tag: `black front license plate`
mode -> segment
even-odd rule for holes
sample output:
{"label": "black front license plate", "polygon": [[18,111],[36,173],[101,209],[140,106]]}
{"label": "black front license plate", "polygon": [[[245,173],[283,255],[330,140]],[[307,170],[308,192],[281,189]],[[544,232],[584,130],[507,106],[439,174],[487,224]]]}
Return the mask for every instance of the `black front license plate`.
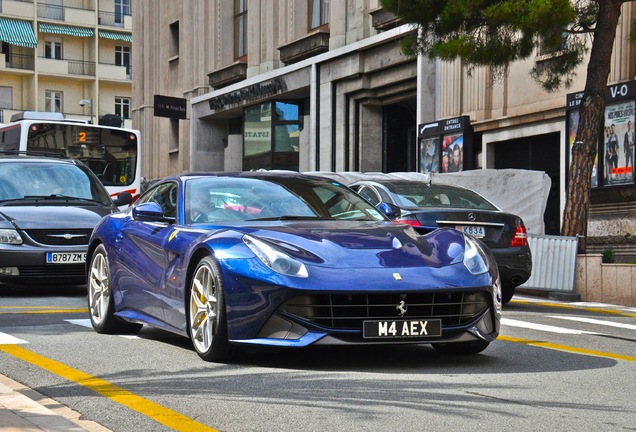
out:
{"label": "black front license plate", "polygon": [[381,339],[404,338],[424,338],[437,337],[441,336],[441,320],[438,319],[434,320],[396,320],[374,321],[363,321],[363,338],[368,339]]}

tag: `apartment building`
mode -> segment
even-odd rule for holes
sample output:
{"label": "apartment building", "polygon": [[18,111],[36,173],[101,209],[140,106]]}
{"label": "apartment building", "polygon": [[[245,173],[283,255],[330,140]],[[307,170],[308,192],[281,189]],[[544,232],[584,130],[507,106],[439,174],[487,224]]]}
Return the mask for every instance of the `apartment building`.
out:
{"label": "apartment building", "polygon": [[88,120],[97,123],[106,115],[114,115],[123,119],[122,126],[132,127],[132,20],[129,0],[0,0],[0,124],[9,122],[13,114],[23,111],[37,111],[60,112],[70,118]]}
{"label": "apartment building", "polygon": [[[468,74],[461,62],[447,63],[403,56],[399,40],[414,30],[382,9],[378,0],[185,0],[181,2],[133,2],[132,7],[137,70],[133,79],[133,121],[143,134],[145,144],[143,170],[148,179],[183,171],[269,169],[297,169],[303,171],[398,171],[443,172],[442,158],[460,143],[464,162],[454,170],[515,168],[543,171],[553,180],[544,219],[546,234],[559,234],[564,206],[570,138],[576,127],[576,103],[585,84],[585,67],[581,68],[571,88],[547,94],[530,78],[529,71],[540,56],[513,65],[505,80],[494,81],[485,69]],[[588,249],[595,252],[612,245],[618,253],[636,256],[636,187],[626,154],[615,172],[599,157],[596,185],[592,188]],[[607,126],[614,122],[620,133],[627,133],[629,109],[636,101],[636,54],[628,36],[635,13],[632,3],[626,3],[617,33],[608,96]],[[428,155],[437,157],[436,167],[427,165]],[[603,151],[599,130],[599,155]]]}

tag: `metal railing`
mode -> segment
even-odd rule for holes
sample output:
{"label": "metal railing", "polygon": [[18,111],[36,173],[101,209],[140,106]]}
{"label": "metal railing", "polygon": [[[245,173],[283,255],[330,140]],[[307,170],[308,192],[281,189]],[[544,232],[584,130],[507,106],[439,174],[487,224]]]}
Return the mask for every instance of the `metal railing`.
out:
{"label": "metal railing", "polygon": [[95,76],[95,71],[96,63],[92,61],[67,60],[68,62],[68,73],[70,74],[91,76]]}
{"label": "metal railing", "polygon": [[536,235],[528,234],[528,240],[532,255],[532,261],[533,265],[530,279],[519,287],[570,293],[574,291],[574,284],[576,268],[576,262],[578,243],[578,239],[574,237],[543,235]]}
{"label": "metal railing", "polygon": [[[80,60],[68,59],[63,58],[59,59],[44,57],[39,58],[50,60],[61,61],[66,61],[68,66],[67,73],[70,74],[78,75],[95,76],[96,74],[96,62],[92,61],[84,61]],[[39,71],[45,73],[47,71]]]}
{"label": "metal railing", "polygon": [[5,53],[5,60],[7,68],[15,69],[34,70],[35,68],[35,64],[34,55],[30,55],[10,53]]}
{"label": "metal railing", "polygon": [[124,22],[125,16],[130,16],[129,14],[109,12],[103,11],[98,11],[98,21],[99,25],[102,25],[116,27],[124,27]]}
{"label": "metal railing", "polygon": [[37,4],[37,12],[38,18],[43,18],[48,19],[59,20],[63,21],[65,18],[65,8],[62,6],[46,4]]}

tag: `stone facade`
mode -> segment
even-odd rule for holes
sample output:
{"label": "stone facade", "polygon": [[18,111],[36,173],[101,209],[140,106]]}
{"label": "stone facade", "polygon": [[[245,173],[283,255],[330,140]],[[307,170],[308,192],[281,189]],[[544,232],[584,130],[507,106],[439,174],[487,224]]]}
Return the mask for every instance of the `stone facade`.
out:
{"label": "stone facade", "polygon": [[[475,69],[469,74],[461,62],[447,63],[403,56],[399,41],[414,29],[382,11],[378,0],[329,1],[329,22],[319,28],[309,29],[309,0],[247,1],[247,55],[234,57],[234,27],[233,2],[225,0],[186,0],[182,2],[133,2],[136,73],[133,89],[133,124],[143,132],[145,146],[143,170],[148,179],[184,171],[213,170],[241,170],[245,167],[243,118],[246,109],[268,101],[294,101],[302,105],[302,127],[299,132],[298,169],[306,171],[418,171],[416,125],[459,116],[468,116],[474,132],[473,166],[477,168],[519,168],[546,172],[553,181],[546,213],[546,234],[559,234],[564,208],[568,153],[566,102],[568,94],[584,89],[585,67],[580,68],[571,88],[547,94],[528,75],[538,56],[512,65],[508,77],[494,81],[486,69]],[[590,224],[588,235],[588,252],[599,252],[613,244],[620,258],[636,257],[634,197],[636,186],[632,185],[591,191]],[[636,49],[628,37],[635,10],[631,2],[624,4],[615,42],[609,85],[633,80],[636,75]],[[186,98],[189,102],[186,121],[154,117],[152,99],[155,94]]]}
{"label": "stone facade", "polygon": [[632,264],[608,264],[602,263],[602,254],[577,255],[576,267],[577,265],[575,285],[575,290],[581,297],[581,301],[624,305],[625,306],[636,307],[636,265]]}

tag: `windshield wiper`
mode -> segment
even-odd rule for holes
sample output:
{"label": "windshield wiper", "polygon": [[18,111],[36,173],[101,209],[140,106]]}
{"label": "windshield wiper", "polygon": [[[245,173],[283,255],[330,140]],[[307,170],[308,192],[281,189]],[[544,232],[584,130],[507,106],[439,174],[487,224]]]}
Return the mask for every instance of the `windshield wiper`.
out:
{"label": "windshield wiper", "polygon": [[77,201],[99,203],[100,201],[92,199],[79,197],[69,196],[64,195],[60,194],[52,194],[48,195],[26,195],[21,199],[28,200],[32,199],[35,200],[41,199],[44,200],[53,200],[57,199]]}
{"label": "windshield wiper", "polygon": [[332,220],[332,218],[323,217],[317,216],[300,216],[286,215],[282,215],[282,216],[262,218],[249,219],[249,221],[280,221],[301,220]]}

